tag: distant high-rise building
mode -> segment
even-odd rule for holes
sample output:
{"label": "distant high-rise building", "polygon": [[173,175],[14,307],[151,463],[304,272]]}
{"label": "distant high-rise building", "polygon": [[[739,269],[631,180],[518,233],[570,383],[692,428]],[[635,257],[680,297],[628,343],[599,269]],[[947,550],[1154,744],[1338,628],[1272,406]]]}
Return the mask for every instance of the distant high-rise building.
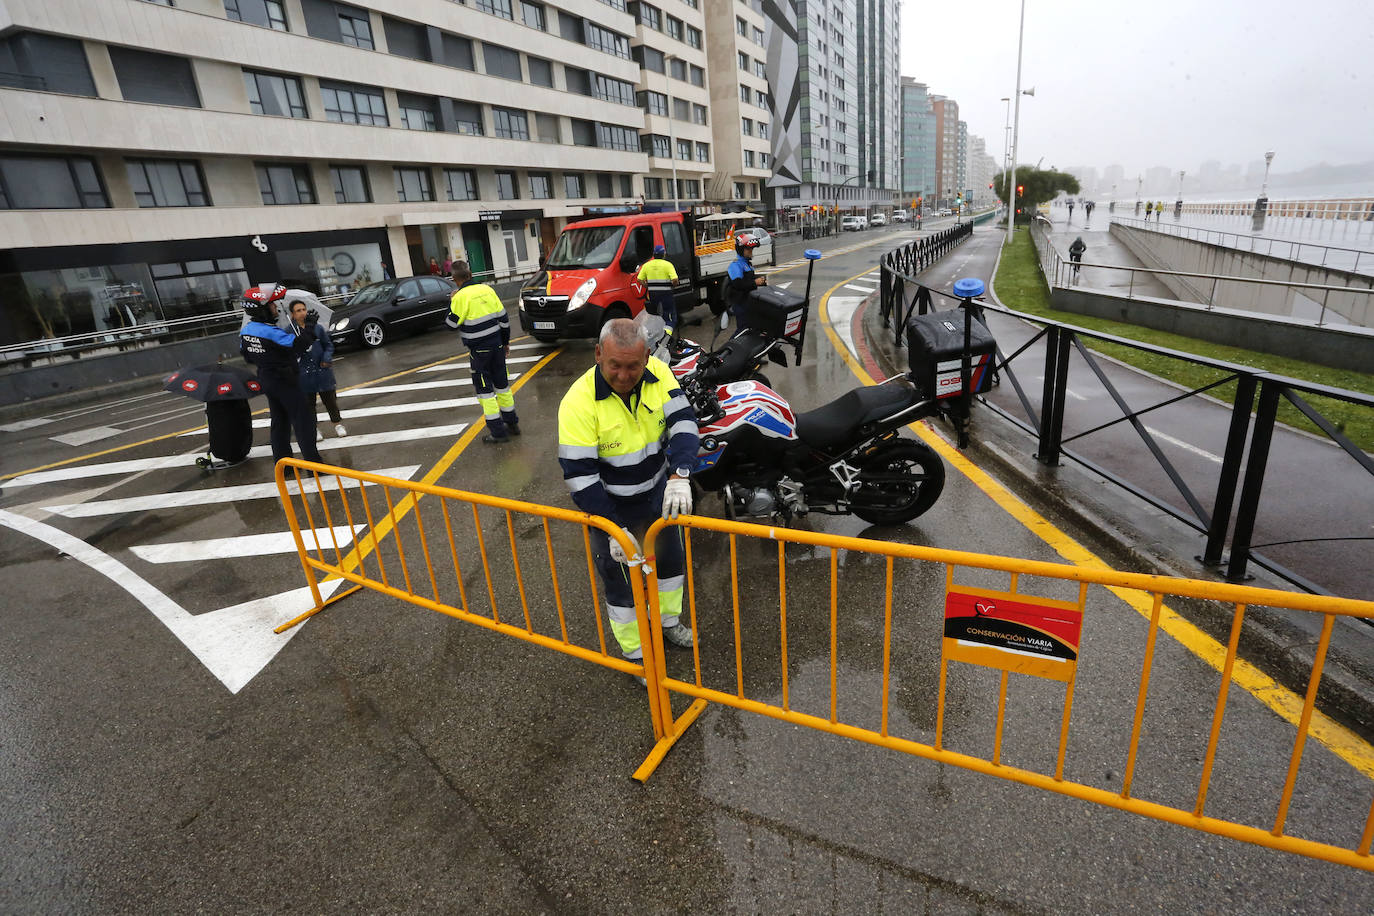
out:
{"label": "distant high-rise building", "polygon": [[966,121],[961,120],[957,121],[956,160],[957,165],[955,179],[956,196],[961,195],[966,191],[971,189],[967,171],[968,157],[968,130]]}
{"label": "distant high-rise building", "polygon": [[[1144,189],[1147,195],[1159,196],[1177,189],[1177,173],[1165,166],[1155,166],[1146,170],[1144,177]],[[1169,186],[1173,178],[1173,187]]]}
{"label": "distant high-rise building", "polygon": [[968,137],[968,151],[966,168],[968,188],[974,192],[973,203],[980,205],[989,203],[996,198],[994,190],[988,187],[993,180],[997,166],[995,159],[987,154],[985,138],[971,133]]}
{"label": "distant high-rise building", "polygon": [[[711,79],[711,130],[716,170],[708,184],[707,200],[714,202],[758,202],[773,171],[774,130],[778,127],[770,99],[765,15],[760,5],[741,3],[736,0],[705,0],[707,52]],[[698,115],[704,120],[707,112],[701,110]],[[685,110],[673,114],[687,116]]]}
{"label": "distant high-rise building", "polygon": [[935,196],[939,207],[949,206],[959,188],[959,177],[962,166],[962,157],[959,151],[958,103],[942,95],[931,95],[931,99],[936,121],[936,183]]}
{"label": "distant high-rise building", "polygon": [[1131,188],[1127,189],[1124,168],[1119,164],[1112,164],[1103,169],[1102,176],[1102,187],[1104,193],[1110,194],[1115,186],[1117,196],[1124,194],[1129,190],[1134,191],[1133,182]]}
{"label": "distant high-rise building", "polygon": [[920,197],[934,198],[936,179],[936,119],[927,85],[908,77],[902,77],[902,173],[901,188],[905,206],[911,206],[911,200]]}

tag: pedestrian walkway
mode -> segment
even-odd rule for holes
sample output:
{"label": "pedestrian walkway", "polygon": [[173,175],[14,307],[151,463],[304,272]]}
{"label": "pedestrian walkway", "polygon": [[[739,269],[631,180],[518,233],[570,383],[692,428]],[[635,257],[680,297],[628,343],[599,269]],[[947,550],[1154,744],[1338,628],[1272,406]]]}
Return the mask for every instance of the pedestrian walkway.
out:
{"label": "pedestrian walkway", "polygon": [[[1172,300],[1177,298],[1162,282],[1144,270],[1147,266],[1108,231],[1109,223],[1106,219],[1098,219],[1098,228],[1092,231],[1065,224],[1061,219],[1044,226],[1047,230],[1046,237],[1064,263],[1071,261],[1068,250],[1075,238],[1082,237],[1086,248],[1083,258],[1084,265],[1103,265],[1099,267],[1086,266],[1082,268],[1074,286],[1089,287],[1119,295],[1135,297],[1152,297]],[[1142,268],[1135,271],[1114,268]],[[1074,222],[1081,224],[1082,220],[1076,217]]]}

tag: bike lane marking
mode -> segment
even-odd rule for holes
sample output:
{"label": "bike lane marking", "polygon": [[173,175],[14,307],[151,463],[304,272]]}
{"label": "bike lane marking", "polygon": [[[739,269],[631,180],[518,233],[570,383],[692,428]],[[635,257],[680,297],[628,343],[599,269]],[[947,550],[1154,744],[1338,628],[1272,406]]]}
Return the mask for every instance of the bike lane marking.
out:
{"label": "bike lane marking", "polygon": [[[1072,565],[1095,570],[1112,570],[1106,562],[1044,518],[924,423],[913,423],[907,427],[1022,525]],[[1307,734],[1366,777],[1374,781],[1374,746],[1314,707]],[[1293,726],[1299,725],[1304,699],[1276,682],[1263,671],[1238,655],[1233,664],[1231,680]],[[1224,668],[1226,648],[1166,605],[1161,605],[1159,627],[1177,642],[1220,673]],[[871,272],[871,268],[832,286],[819,299],[818,316],[834,349],[858,379],[866,385],[878,384],[852,354],[830,322],[828,306],[831,295],[853,280]],[[1144,593],[1107,586],[1111,592],[1149,621],[1153,611],[1152,600]]]}

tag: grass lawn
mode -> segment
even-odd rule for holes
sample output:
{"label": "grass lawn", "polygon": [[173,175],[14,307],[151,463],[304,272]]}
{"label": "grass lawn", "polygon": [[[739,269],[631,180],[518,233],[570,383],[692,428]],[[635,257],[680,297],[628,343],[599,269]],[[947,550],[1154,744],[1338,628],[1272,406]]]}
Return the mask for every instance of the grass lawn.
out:
{"label": "grass lawn", "polygon": [[[1217,360],[1226,361],[1309,382],[1374,395],[1374,374],[1335,369],[1307,362],[1204,341],[1124,323],[1052,309],[1048,287],[1038,267],[1029,231],[1019,228],[1010,249],[1004,252],[996,274],[995,287],[999,300],[1008,307],[1043,318]],[[1221,371],[1112,343],[1083,338],[1087,347],[1194,390],[1226,376]],[[1363,450],[1374,451],[1374,410],[1316,395],[1303,398]],[[1280,399],[1278,417],[1281,422],[1326,436],[1286,399]],[[1211,390],[1208,394],[1225,401],[1234,400],[1234,381]]]}

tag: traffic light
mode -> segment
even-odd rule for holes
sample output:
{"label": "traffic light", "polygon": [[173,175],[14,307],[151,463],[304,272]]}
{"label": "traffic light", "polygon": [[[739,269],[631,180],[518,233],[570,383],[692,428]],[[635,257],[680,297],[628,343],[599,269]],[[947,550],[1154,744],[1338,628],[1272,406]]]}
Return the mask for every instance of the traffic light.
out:
{"label": "traffic light", "polygon": [[990,190],[994,187],[992,183],[989,183],[988,187]]}
{"label": "traffic light", "polygon": [[1016,190],[1018,196],[1022,196],[1024,192],[1024,185],[1018,185]]}

